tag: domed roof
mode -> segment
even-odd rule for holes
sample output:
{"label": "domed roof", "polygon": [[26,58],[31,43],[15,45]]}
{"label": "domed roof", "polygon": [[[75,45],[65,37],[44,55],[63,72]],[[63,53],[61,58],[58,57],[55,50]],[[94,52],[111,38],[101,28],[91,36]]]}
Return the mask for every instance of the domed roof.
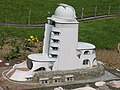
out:
{"label": "domed roof", "polygon": [[55,11],[55,12],[54,16],[58,18],[67,19],[75,19],[76,17],[74,8],[68,5],[64,4],[59,4],[59,5]]}

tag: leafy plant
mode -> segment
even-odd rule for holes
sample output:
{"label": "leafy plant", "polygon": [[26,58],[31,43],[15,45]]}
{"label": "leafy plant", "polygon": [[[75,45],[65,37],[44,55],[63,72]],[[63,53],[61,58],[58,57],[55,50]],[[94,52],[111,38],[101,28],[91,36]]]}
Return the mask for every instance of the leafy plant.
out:
{"label": "leafy plant", "polygon": [[4,37],[6,36],[5,33],[1,33],[0,36],[1,37],[0,42],[0,48],[1,50],[3,45],[4,46],[6,38]]}
{"label": "leafy plant", "polygon": [[11,51],[5,55],[4,59],[5,57],[5,61],[6,59],[8,61],[12,59],[17,58],[20,56],[21,56],[20,49],[18,45],[17,46],[16,44],[15,49],[11,49]]}
{"label": "leafy plant", "polygon": [[29,51],[32,52],[31,48],[34,48],[32,47],[37,48],[37,45],[35,45],[39,43],[39,42],[38,38],[34,36],[29,36],[29,38],[24,41],[23,49],[24,47],[24,49]]}
{"label": "leafy plant", "polygon": [[39,48],[38,51],[38,53],[42,53],[42,48]]}

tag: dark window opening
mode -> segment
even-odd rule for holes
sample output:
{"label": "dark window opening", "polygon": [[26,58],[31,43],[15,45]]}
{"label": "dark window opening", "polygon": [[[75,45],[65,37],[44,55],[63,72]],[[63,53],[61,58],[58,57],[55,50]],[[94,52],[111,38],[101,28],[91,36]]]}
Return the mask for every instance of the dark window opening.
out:
{"label": "dark window opening", "polygon": [[60,32],[57,32],[53,31],[54,35],[60,35]]}
{"label": "dark window opening", "polygon": [[58,50],[58,47],[50,47],[54,50]]}
{"label": "dark window opening", "polygon": [[90,54],[90,51],[85,51],[84,54],[86,55]]}
{"label": "dark window opening", "polygon": [[61,82],[61,78],[57,78],[52,81],[56,83]]}
{"label": "dark window opening", "polygon": [[55,83],[56,82],[59,80],[55,79]]}
{"label": "dark window opening", "polygon": [[75,79],[72,77],[67,77],[66,79],[67,83],[69,81],[73,81]]}
{"label": "dark window opening", "polygon": [[51,55],[53,58],[57,58],[58,56],[59,55],[55,55],[51,54]]}
{"label": "dark window opening", "polygon": [[28,81],[32,80],[32,77],[26,77],[25,79]]}
{"label": "dark window opening", "polygon": [[59,41],[60,40],[52,39],[54,43],[58,43]]}
{"label": "dark window opening", "polygon": [[36,71],[45,71],[46,70],[45,67],[41,67],[35,70]]}
{"label": "dark window opening", "polygon": [[71,78],[67,78],[67,81],[71,80],[69,79]]}
{"label": "dark window opening", "polygon": [[87,65],[89,62],[88,58],[87,60],[86,58],[83,62],[83,65]]}
{"label": "dark window opening", "polygon": [[51,19],[50,24],[51,26],[52,24],[55,28],[56,24],[55,26],[55,21],[52,21]]}
{"label": "dark window opening", "polygon": [[28,59],[27,62],[27,67],[31,70],[33,66],[33,65],[32,61]]}
{"label": "dark window opening", "polygon": [[47,80],[41,80],[41,83],[44,84],[48,84],[50,82]]}
{"label": "dark window opening", "polygon": [[45,79],[45,83],[48,83],[47,79],[46,81]]}

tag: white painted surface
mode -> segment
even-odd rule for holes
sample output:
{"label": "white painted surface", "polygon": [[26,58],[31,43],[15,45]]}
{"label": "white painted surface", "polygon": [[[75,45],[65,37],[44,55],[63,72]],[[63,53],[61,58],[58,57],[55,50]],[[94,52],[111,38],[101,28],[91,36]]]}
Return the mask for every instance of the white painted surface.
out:
{"label": "white painted surface", "polygon": [[19,68],[27,68],[27,64],[26,60],[24,61],[23,62],[19,64],[15,64],[13,67],[14,69]]}
{"label": "white painted surface", "polygon": [[49,62],[38,62],[32,61],[33,65],[32,69],[30,70],[33,71],[34,71],[42,67],[43,67],[47,70],[44,71],[51,71],[49,67]]}
{"label": "white painted surface", "polygon": [[32,54],[28,55],[28,59],[35,61],[43,62],[47,62],[50,61],[48,62],[55,61],[55,59],[53,58],[49,58],[47,54],[43,54],[37,53],[36,54]]}
{"label": "white painted surface", "polygon": [[25,77],[28,75],[29,76],[34,76],[34,72],[26,71],[16,70],[12,76],[9,78],[16,81],[26,81]]}
{"label": "white painted surface", "polygon": [[83,50],[91,49],[95,49],[95,46],[92,44],[84,42],[78,42],[78,46],[77,49],[85,49]]}
{"label": "white painted surface", "polygon": [[74,8],[68,5],[64,4],[59,4],[59,6],[55,11],[55,12],[54,16],[58,18],[65,19],[72,19],[76,18],[75,12]]}
{"label": "white painted surface", "polygon": [[48,47],[49,49],[48,45],[49,47],[50,34],[52,26],[46,23],[45,26],[44,39],[43,50],[43,54],[49,53],[48,52]]}

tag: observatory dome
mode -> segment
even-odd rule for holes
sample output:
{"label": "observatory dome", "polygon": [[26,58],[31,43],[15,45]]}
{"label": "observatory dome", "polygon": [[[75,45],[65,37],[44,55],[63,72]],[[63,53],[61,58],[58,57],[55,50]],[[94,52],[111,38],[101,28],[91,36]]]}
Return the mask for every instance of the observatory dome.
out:
{"label": "observatory dome", "polygon": [[67,19],[75,19],[76,17],[74,8],[68,5],[64,4],[59,4],[59,5],[55,11],[54,17],[55,16],[56,18]]}

